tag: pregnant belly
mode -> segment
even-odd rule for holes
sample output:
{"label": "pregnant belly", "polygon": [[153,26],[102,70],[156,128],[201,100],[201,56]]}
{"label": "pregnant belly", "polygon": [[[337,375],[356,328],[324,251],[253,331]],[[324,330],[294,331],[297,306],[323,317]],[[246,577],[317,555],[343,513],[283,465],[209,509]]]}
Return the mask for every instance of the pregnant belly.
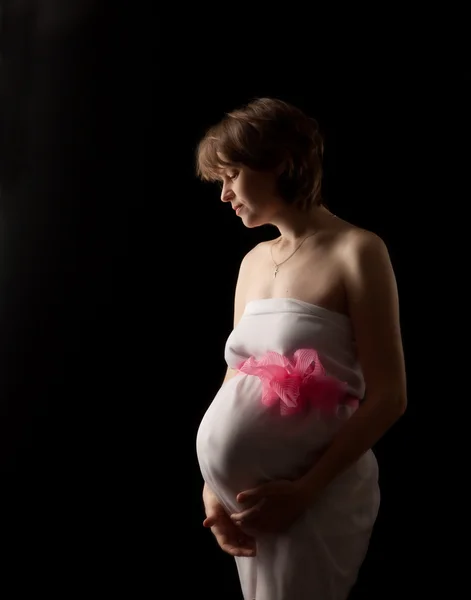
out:
{"label": "pregnant belly", "polygon": [[261,403],[262,390],[259,378],[239,374],[221,387],[200,424],[197,437],[197,455],[203,478],[230,506],[239,492],[270,480],[284,478],[292,479],[298,477],[313,464],[315,457],[333,435],[333,425],[320,418],[314,411],[282,417],[278,406],[267,407]]}

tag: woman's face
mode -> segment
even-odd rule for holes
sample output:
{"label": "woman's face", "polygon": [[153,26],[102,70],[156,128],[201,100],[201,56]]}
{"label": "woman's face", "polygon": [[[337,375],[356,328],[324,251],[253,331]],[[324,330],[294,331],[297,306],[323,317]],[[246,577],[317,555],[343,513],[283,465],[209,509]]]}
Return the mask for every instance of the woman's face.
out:
{"label": "woman's face", "polygon": [[246,227],[253,228],[270,222],[273,216],[279,212],[283,205],[283,201],[277,194],[276,187],[277,177],[275,173],[254,171],[245,166],[232,166],[224,169],[221,175],[222,184],[221,201],[230,203]]}

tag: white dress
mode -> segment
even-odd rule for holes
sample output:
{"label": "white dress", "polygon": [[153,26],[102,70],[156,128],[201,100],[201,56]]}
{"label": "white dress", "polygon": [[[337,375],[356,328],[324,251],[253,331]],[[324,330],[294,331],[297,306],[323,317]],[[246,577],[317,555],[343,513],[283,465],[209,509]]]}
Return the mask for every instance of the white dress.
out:
{"label": "white dress", "polygon": [[[259,534],[256,539],[257,553],[256,557],[235,557],[244,600],[345,600],[358,575],[358,571],[365,557],[379,507],[378,466],[373,452],[369,451],[330,485],[323,494],[291,528],[281,534]],[[262,402],[263,389],[262,380],[256,375],[240,372],[221,386],[203,418],[197,433],[196,448],[202,476],[218,497],[228,513],[238,512],[244,508],[236,502],[236,494],[271,480],[297,478],[314,464],[316,453],[324,448],[355,409],[344,406],[335,416],[320,415],[314,406],[305,408],[299,413],[282,416],[279,402],[268,406]],[[225,358],[228,366],[235,369],[249,357],[260,358],[270,351],[291,357],[296,350],[310,348],[315,349],[327,375],[344,382],[349,393],[360,399],[364,396],[365,384],[357,358],[350,320],[347,316],[299,300],[288,298],[272,298],[249,301],[241,319],[226,341]]]}

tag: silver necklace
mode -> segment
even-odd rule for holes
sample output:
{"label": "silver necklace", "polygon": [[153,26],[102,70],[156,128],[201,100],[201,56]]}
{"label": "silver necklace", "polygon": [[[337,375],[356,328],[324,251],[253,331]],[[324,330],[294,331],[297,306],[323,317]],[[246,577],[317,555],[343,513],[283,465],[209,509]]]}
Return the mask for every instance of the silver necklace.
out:
{"label": "silver necklace", "polygon": [[312,236],[318,232],[313,232],[315,233],[310,234],[304,238],[291,254],[283,261],[279,263],[276,263],[273,258],[272,249],[272,247],[276,244],[282,239],[281,237],[275,242],[270,245],[270,250],[271,258],[275,266],[273,277],[275,279],[278,273],[279,269],[280,266],[286,262],[294,255],[304,242],[307,239]]}

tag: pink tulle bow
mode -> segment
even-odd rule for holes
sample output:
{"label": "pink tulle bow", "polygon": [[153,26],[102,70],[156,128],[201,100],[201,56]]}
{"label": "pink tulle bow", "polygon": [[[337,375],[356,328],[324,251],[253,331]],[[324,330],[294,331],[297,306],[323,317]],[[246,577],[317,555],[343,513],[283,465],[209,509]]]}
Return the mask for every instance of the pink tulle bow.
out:
{"label": "pink tulle bow", "polygon": [[298,412],[309,402],[325,414],[334,414],[341,400],[346,394],[346,384],[333,377],[327,375],[317,353],[314,349],[299,349],[294,354],[291,360],[276,352],[270,351],[258,360],[251,356],[237,366],[238,370],[246,374],[254,375],[259,377],[263,385],[262,401],[265,406],[272,406],[279,401],[281,415],[288,415]]}

